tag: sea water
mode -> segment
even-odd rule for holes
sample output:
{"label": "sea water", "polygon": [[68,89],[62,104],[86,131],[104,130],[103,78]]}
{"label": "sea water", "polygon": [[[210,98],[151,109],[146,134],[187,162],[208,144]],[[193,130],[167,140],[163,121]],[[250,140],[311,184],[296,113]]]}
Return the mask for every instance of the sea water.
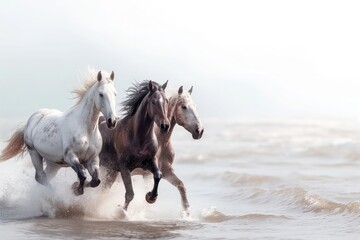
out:
{"label": "sea water", "polygon": [[[360,239],[360,123],[355,122],[294,120],[235,120],[203,119],[205,131],[201,140],[193,140],[190,133],[178,126],[174,130],[173,141],[176,152],[174,165],[175,172],[185,184],[190,204],[190,217],[183,213],[179,194],[177,189],[165,180],[160,181],[158,200],[153,204],[148,204],[145,200],[145,195],[152,187],[152,181],[146,181],[140,176],[133,176],[135,197],[126,213],[122,209],[125,191],[120,178],[109,191],[102,191],[101,188],[85,189],[84,195],[77,197],[72,194],[71,185],[76,179],[76,173],[70,168],[62,168],[51,183],[51,189],[42,186],[34,180],[34,169],[28,154],[21,158],[16,158],[0,163],[0,239],[120,239],[124,238],[143,239],[346,239]],[[2,119],[0,129],[1,149],[6,145],[5,141],[17,127],[18,121]]]}

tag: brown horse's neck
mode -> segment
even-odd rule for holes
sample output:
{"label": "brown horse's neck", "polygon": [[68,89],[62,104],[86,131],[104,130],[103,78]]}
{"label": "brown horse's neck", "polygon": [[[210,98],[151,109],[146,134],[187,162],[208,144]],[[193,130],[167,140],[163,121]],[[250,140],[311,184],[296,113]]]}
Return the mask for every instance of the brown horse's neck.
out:
{"label": "brown horse's neck", "polygon": [[147,110],[148,99],[146,97],[141,103],[137,111],[136,112],[133,116],[134,126],[134,135],[137,139],[141,140],[142,139],[146,139],[146,137],[152,134],[154,125],[154,120],[150,118],[150,117]]}

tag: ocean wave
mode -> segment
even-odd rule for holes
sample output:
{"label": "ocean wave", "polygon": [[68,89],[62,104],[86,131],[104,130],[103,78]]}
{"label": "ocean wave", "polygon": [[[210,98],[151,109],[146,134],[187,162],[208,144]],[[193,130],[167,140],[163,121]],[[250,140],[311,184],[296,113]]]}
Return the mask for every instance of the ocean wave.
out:
{"label": "ocean wave", "polygon": [[218,143],[218,146],[212,146],[211,144],[205,149],[201,151],[199,150],[188,153],[177,153],[175,161],[187,164],[202,164],[209,162],[229,160],[234,161],[239,159],[258,158],[279,158],[281,159],[286,158],[286,163],[291,163],[291,159],[296,158],[307,158],[330,159],[344,159],[355,162],[360,160],[360,140],[351,139],[353,140],[341,141],[331,140],[331,137],[324,139],[317,140],[310,137],[305,140],[296,140],[296,135],[291,138],[279,140],[258,140],[258,142],[251,144],[241,142],[235,143],[230,147],[224,148],[225,143]]}
{"label": "ocean wave", "polygon": [[277,182],[281,181],[280,178],[272,176],[264,175],[263,175],[241,174],[233,172],[227,171],[222,174],[222,179],[223,179],[227,181],[236,186],[241,186],[245,184],[257,184],[270,183]]}
{"label": "ocean wave", "polygon": [[256,221],[275,220],[289,220],[293,219],[284,215],[280,215],[264,214],[247,214],[245,215],[239,216],[236,218],[240,219]]}
{"label": "ocean wave", "polygon": [[220,222],[227,221],[233,218],[233,216],[228,216],[222,213],[215,208],[217,207],[209,207],[211,208],[203,209],[200,216],[202,220],[209,222]]}
{"label": "ocean wave", "polygon": [[246,195],[247,199],[253,200],[258,202],[259,201],[265,204],[275,203],[277,205],[285,206],[296,210],[300,207],[304,212],[324,213],[335,214],[360,214],[360,201],[354,201],[347,203],[342,203],[338,202],[328,199],[310,191],[306,190],[301,187],[291,187],[287,188],[273,190],[267,190],[258,188],[253,190],[251,193]]}
{"label": "ocean wave", "polygon": [[228,128],[221,128],[217,125],[222,122],[212,123],[212,128],[206,136],[206,141],[203,140],[196,143],[196,149],[192,148],[193,143],[181,141],[181,146],[194,150],[193,151],[185,153],[178,153],[179,160],[188,163],[202,163],[208,161],[223,159],[237,159],[250,156],[271,157],[307,157],[330,158],[343,158],[351,160],[356,160],[360,159],[360,128],[356,125],[348,126],[349,124],[322,122],[290,121],[281,121],[277,122],[265,121],[240,121],[236,122],[230,122]]}
{"label": "ocean wave", "polygon": [[197,175],[195,178],[207,181],[213,179],[219,179],[224,182],[228,183],[236,187],[238,187],[246,185],[256,185],[272,183],[281,182],[281,178],[267,175],[257,175],[253,174],[239,173],[231,171],[225,171],[221,173],[201,174]]}
{"label": "ocean wave", "polygon": [[295,193],[294,192],[295,198],[294,196],[295,203],[302,207],[306,211],[318,213],[322,212],[323,213],[332,213],[337,214],[341,213],[360,214],[360,201],[355,201],[347,203],[342,203],[336,202],[306,190],[299,188],[301,189],[294,189]]}
{"label": "ocean wave", "polygon": [[231,215],[227,215],[223,213],[216,209],[217,208],[213,206],[202,210],[201,215],[201,219],[207,222],[211,222],[215,223],[233,220],[237,220],[256,221],[270,221],[275,220],[279,221],[284,220],[289,220],[292,219],[283,215],[276,216],[278,215],[265,214],[253,213],[255,214],[235,215],[237,216]]}
{"label": "ocean wave", "polygon": [[360,158],[360,144],[357,142],[348,142],[344,143],[325,143],[321,145],[317,146],[313,146],[309,145],[307,148],[303,148],[303,150],[298,152],[298,155],[304,157],[310,157],[333,158],[342,158],[350,160],[359,160]]}

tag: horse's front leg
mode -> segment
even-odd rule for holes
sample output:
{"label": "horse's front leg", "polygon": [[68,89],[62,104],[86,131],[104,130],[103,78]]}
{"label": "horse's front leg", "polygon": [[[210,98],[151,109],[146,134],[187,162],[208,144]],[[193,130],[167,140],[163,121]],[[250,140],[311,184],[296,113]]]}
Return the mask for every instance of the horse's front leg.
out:
{"label": "horse's front leg", "polygon": [[154,182],[154,186],[152,190],[146,194],[145,198],[147,202],[152,204],[153,203],[156,201],[158,194],[158,184],[162,177],[162,173],[160,171],[158,167],[157,160],[156,156],[151,162],[148,169],[150,171],[153,173]]}
{"label": "horse's front leg", "polygon": [[176,175],[171,167],[168,168],[164,169],[163,170],[163,178],[165,179],[178,189],[179,192],[181,196],[181,198],[183,209],[188,215],[189,213],[188,211],[189,207],[189,203],[187,198],[186,189],[183,183]]}
{"label": "horse's front leg", "polygon": [[86,175],[85,168],[81,165],[77,156],[72,152],[68,152],[65,157],[65,163],[66,161],[77,174],[79,179],[79,182],[76,182],[72,185],[73,193],[78,196],[78,195],[82,195],[84,192],[84,185],[86,177]]}
{"label": "horse's front leg", "polygon": [[132,185],[131,174],[129,169],[125,167],[121,167],[120,170],[121,175],[123,180],[126,191],[125,196],[125,200],[124,209],[127,210],[129,204],[132,200],[134,197],[134,193]]}
{"label": "horse's front leg", "polygon": [[97,187],[100,183],[101,182],[99,178],[99,158],[100,157],[96,156],[94,158],[88,161],[87,160],[86,167],[87,169],[92,178],[90,182],[85,185],[87,186],[93,187]]}

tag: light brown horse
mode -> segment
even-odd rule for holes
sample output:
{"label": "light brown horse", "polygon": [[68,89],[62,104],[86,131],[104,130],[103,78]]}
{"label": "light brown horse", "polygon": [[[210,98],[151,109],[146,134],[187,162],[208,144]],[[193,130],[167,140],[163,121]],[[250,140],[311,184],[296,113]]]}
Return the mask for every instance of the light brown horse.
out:
{"label": "light brown horse", "polygon": [[196,107],[191,97],[192,89],[192,86],[188,92],[183,92],[183,87],[180,87],[177,94],[170,96],[169,101],[168,117],[170,121],[170,129],[168,133],[160,134],[160,130],[158,128],[155,130],[160,147],[157,153],[159,160],[159,167],[163,175],[163,178],[167,180],[179,190],[181,196],[182,204],[184,211],[188,212],[189,205],[184,184],[176,175],[172,166],[175,156],[175,152],[171,142],[171,135],[176,124],[177,124],[183,127],[192,134],[193,139],[199,139],[202,137],[204,130],[203,125],[199,118]]}
{"label": "light brown horse", "polygon": [[103,140],[103,147],[100,153],[100,165],[108,170],[105,175],[104,186],[110,188],[120,171],[126,189],[124,209],[127,210],[128,206],[134,195],[131,178],[131,173],[134,169],[139,168],[149,171],[153,174],[154,180],[154,186],[151,192],[146,193],[146,200],[150,203],[155,202],[158,194],[157,191],[159,182],[162,176],[158,166],[158,159],[156,155],[158,148],[158,142],[154,130],[155,125],[159,128],[161,133],[167,133],[169,129],[169,121],[167,117],[168,103],[164,90],[168,84],[159,85],[155,82],[149,81],[145,81],[139,84],[136,84],[127,91],[128,95],[127,99],[123,102],[123,110],[125,113],[125,117],[117,122],[117,126],[112,130],[107,128],[105,119],[99,119],[99,127]]}
{"label": "light brown horse", "polygon": [[[174,162],[175,152],[171,142],[171,136],[176,125],[177,124],[183,127],[192,134],[193,139],[199,139],[203,136],[204,129],[197,112],[196,106],[191,96],[193,88],[191,87],[188,92],[184,92],[182,85],[177,92],[169,96],[168,117],[170,121],[170,128],[168,133],[161,133],[161,130],[157,127],[155,127],[155,131],[159,146],[156,156],[157,156],[159,163],[159,168],[162,173],[163,178],[168,181],[177,188],[181,196],[183,210],[188,214],[189,203],[187,198],[186,191],[184,184],[176,175],[172,166],[173,162]],[[111,186],[116,179],[117,174],[110,174],[111,178],[107,177],[103,180],[107,183],[107,187]],[[144,171],[141,169],[135,169],[132,173],[132,175],[145,175],[149,173]],[[111,172],[111,169],[106,169]]]}

